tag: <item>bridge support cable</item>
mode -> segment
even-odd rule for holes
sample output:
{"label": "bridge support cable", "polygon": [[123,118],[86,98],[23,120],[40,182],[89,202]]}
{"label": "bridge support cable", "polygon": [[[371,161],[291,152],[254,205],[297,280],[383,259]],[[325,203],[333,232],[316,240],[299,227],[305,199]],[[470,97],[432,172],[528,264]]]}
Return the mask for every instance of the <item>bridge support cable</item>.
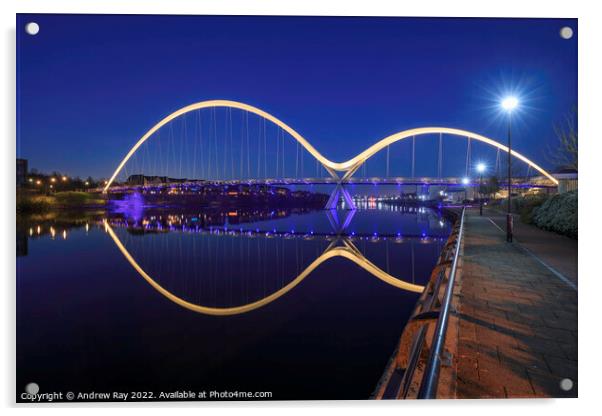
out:
{"label": "bridge support cable", "polygon": [[439,133],[438,154],[438,178],[440,181],[442,177],[443,157],[443,150],[442,133]]}
{"label": "bridge support cable", "polygon": [[[261,179],[261,143],[260,134],[258,134],[257,137],[257,177]],[[261,134],[261,120],[259,120],[259,123],[257,127],[257,129]]]}
{"label": "bridge support cable", "polygon": [[241,116],[240,137],[240,154],[239,158],[240,170],[240,178],[244,178],[244,143],[243,129],[244,121],[244,112],[241,112]]}
{"label": "bridge support cable", "polygon": [[286,157],[285,159],[286,150],[285,152],[286,147],[285,134],[286,134],[281,128],[280,133],[280,138],[279,136],[280,144],[280,155],[279,153],[280,161],[280,169],[282,177],[286,177],[287,173],[286,168]]}
{"label": "bridge support cable", "polygon": [[230,147],[229,149],[230,153],[231,175],[231,179],[235,179],[234,168],[234,151],[233,134],[232,113],[232,109],[228,108],[229,129]]}
{"label": "bridge support cable", "polygon": [[249,135],[249,113],[245,111],[244,113],[245,115],[245,130],[246,134],[247,156],[247,178],[250,179],[251,177],[250,155],[251,151],[250,152]]}
{"label": "bridge support cable", "polygon": [[[188,164],[188,160],[190,160],[190,141],[188,138],[188,114],[185,114],[183,118],[184,122],[184,141],[186,144],[186,158],[187,162],[186,163],[186,167],[191,166]],[[187,176],[191,173],[189,172],[188,172]],[[194,175],[192,175],[192,178],[194,178]]]}
{"label": "bridge support cable", "polygon": [[527,171],[525,180],[528,181],[530,177],[530,174],[531,168],[528,164],[527,169]]}
{"label": "bridge support cable", "polygon": [[[280,134],[279,130],[277,130],[276,139],[276,173],[275,177],[279,177],[280,172],[279,170],[279,166],[280,156],[279,158],[280,152]],[[282,172],[282,176],[284,177],[284,175]]]}
{"label": "bridge support cable", "polygon": [[194,128],[193,133],[193,156],[192,165],[193,163],[192,172],[192,178],[195,179],[197,178],[196,170],[197,148],[197,137],[199,133],[198,130],[198,117],[199,111],[196,111],[193,115]]}
{"label": "bridge support cable", "polygon": [[223,177],[225,180],[228,176],[228,152],[230,145],[228,141],[228,109],[226,108],[224,120],[224,140],[221,141],[221,146],[219,146],[224,152],[224,157],[222,166],[223,172]]}
{"label": "bridge support cable", "polygon": [[471,139],[469,136],[467,139],[467,144],[466,163],[466,172],[465,176],[468,177],[470,176],[471,158]]}
{"label": "bridge support cable", "polygon": [[387,148],[386,157],[386,177],[388,178],[390,173],[389,169],[389,165],[390,161],[389,162],[390,154],[390,147],[388,144]]}
{"label": "bridge support cable", "polygon": [[414,178],[415,178],[415,136],[412,136],[412,154],[411,173],[411,177]]}
{"label": "bridge support cable", "polygon": [[499,178],[500,176],[500,150],[498,147],[496,157],[496,168],[495,166],[496,177]]}
{"label": "bridge support cable", "polygon": [[263,122],[263,130],[262,134],[263,138],[264,161],[264,174],[266,179],[268,178],[267,169],[267,148],[266,127],[266,120],[262,118]]}
{"label": "bridge support cable", "polygon": [[295,163],[295,178],[298,178],[299,166],[299,142],[296,143]]}

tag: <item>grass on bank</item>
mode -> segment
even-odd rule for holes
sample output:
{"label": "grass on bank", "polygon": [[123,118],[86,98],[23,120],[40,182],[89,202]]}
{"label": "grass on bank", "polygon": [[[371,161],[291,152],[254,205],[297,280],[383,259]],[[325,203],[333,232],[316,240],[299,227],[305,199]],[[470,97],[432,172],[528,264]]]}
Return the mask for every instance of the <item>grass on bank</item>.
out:
{"label": "grass on bank", "polygon": [[49,211],[55,209],[78,209],[96,207],[104,205],[106,201],[98,195],[84,192],[67,191],[65,192],[60,192],[50,195],[28,194],[23,193],[17,195],[17,213],[40,213]]}

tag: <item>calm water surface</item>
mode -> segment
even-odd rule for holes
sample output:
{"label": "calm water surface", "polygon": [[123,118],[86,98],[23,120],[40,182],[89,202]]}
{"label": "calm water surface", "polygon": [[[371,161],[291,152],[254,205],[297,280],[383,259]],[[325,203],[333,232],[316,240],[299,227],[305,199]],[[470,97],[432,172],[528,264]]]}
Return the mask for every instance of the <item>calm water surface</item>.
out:
{"label": "calm water surface", "polygon": [[450,224],[436,210],[393,208],[337,212],[239,211],[184,212],[150,209],[70,216],[62,214],[21,220],[17,228],[17,390],[31,381],[40,384],[40,392],[185,391],[269,391],[275,399],[366,399],[373,392],[419,295],[415,289],[426,282],[450,230]]}

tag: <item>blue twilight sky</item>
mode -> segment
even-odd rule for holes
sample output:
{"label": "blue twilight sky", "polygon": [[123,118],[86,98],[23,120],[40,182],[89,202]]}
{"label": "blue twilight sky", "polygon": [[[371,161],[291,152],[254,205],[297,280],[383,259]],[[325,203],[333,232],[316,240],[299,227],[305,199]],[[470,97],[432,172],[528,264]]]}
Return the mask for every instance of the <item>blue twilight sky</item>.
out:
{"label": "blue twilight sky", "polygon": [[[504,93],[520,95],[523,105],[514,122],[514,148],[546,167],[551,167],[543,149],[554,143],[553,123],[558,122],[577,104],[577,19],[487,19],[190,16],[41,15],[17,15],[17,78],[18,156],[29,159],[29,166],[44,171],[60,170],[70,175],[109,177],[118,162],[141,135],[164,116],[185,105],[202,100],[220,98],[246,102],[274,114],[308,138],[328,159],[339,161],[349,159],[383,136],[408,128],[433,125],[461,128],[505,140],[505,123],[496,103]],[[25,33],[24,25],[32,20],[40,24],[40,31],[35,37]],[[566,41],[558,33],[564,25],[573,28],[574,36]]]}

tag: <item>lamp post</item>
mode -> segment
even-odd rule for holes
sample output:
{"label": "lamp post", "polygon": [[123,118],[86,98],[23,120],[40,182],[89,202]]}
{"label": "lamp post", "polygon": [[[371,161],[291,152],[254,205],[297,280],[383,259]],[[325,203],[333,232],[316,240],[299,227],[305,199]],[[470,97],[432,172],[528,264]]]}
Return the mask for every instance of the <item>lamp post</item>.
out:
{"label": "lamp post", "polygon": [[482,175],[486,168],[485,164],[481,163],[480,162],[477,166],[477,170],[479,174],[479,188],[478,192],[479,196],[479,213],[481,217],[483,213],[483,204],[482,191],[481,193],[482,187]]}
{"label": "lamp post", "polygon": [[511,96],[504,99],[501,103],[502,107],[508,114],[508,179],[508,198],[507,217],[506,226],[507,242],[512,242],[513,234],[513,220],[511,210],[511,198],[512,186],[511,182],[512,178],[511,171],[511,154],[512,150],[511,143],[511,119],[512,111],[518,106],[519,102],[517,98]]}

